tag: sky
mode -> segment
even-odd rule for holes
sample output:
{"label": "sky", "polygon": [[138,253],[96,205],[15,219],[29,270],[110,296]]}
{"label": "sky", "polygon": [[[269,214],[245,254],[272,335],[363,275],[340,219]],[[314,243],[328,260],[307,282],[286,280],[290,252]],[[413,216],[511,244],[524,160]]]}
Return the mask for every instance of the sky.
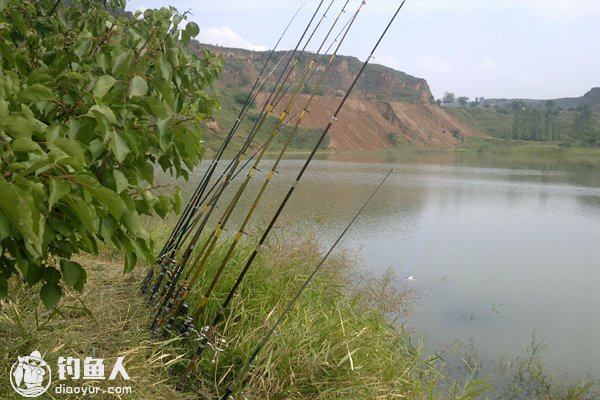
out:
{"label": "sky", "polygon": [[[600,86],[600,0],[408,0],[375,54],[373,61],[427,80],[435,97],[440,99],[446,91],[458,96],[494,98],[533,98],[542,99],[581,96],[591,88]],[[218,45],[256,50],[272,49],[288,23],[300,6],[299,13],[281,42],[279,49],[293,48],[320,0],[129,0],[127,6],[128,11],[172,5],[180,11],[190,11],[189,19],[200,25],[199,41]],[[364,61],[401,0],[367,0],[338,54],[355,56]],[[331,24],[346,0],[335,0],[325,21]],[[355,12],[361,0],[350,0],[339,27]],[[322,27],[319,34],[324,35],[328,28]],[[324,0],[324,7],[332,1]]]}

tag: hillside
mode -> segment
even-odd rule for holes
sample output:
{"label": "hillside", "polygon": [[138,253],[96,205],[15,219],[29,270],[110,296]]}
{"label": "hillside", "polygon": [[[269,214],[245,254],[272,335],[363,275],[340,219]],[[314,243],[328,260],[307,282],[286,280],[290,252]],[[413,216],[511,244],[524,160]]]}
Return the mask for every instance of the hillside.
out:
{"label": "hillside", "polygon": [[[497,103],[486,103],[493,100],[486,100],[485,106],[460,106],[449,107],[445,110],[467,125],[496,138],[552,142],[560,142],[564,145],[571,145],[587,147],[600,147],[600,88],[593,88],[581,97],[577,98],[577,102],[565,103],[556,98],[552,102],[545,100],[507,100]],[[575,107],[564,108],[565,104],[579,105]]]}
{"label": "hillside", "polygon": [[[377,150],[408,145],[424,148],[437,148],[448,149],[458,147],[465,137],[484,136],[481,132],[467,125],[435,104],[428,85],[426,81],[375,63],[368,66],[344,108],[339,119],[330,132],[329,149],[344,151]],[[242,96],[250,90],[268,56],[268,52],[259,52],[200,44],[194,44],[199,48],[206,48],[224,57],[224,69],[220,82],[226,97],[222,97],[223,111],[215,116],[216,123],[211,126],[219,136],[235,121],[235,104],[231,99]],[[356,57],[337,56],[328,76],[314,100],[311,109],[320,111],[308,113],[303,121],[301,135],[315,136],[327,123],[362,64]],[[257,104],[263,104],[272,83],[272,78],[257,99]],[[300,62],[300,69],[315,55],[307,54]],[[273,59],[278,60],[285,56],[283,52],[277,52]],[[310,146],[311,140],[303,140],[304,145]],[[304,94],[300,101],[308,99],[308,95]],[[277,77],[278,69],[273,75]],[[307,90],[311,90],[310,82]],[[207,139],[210,146],[211,140]]]}
{"label": "hillside", "polygon": [[547,100],[552,100],[556,106],[564,110],[573,109],[587,105],[592,107],[596,111],[600,111],[600,87],[594,87],[582,96],[578,97],[570,97],[551,99],[508,99],[504,98],[498,99],[493,98],[485,100],[482,105],[485,106],[509,107],[514,100],[519,100],[530,106],[540,108],[545,108]]}

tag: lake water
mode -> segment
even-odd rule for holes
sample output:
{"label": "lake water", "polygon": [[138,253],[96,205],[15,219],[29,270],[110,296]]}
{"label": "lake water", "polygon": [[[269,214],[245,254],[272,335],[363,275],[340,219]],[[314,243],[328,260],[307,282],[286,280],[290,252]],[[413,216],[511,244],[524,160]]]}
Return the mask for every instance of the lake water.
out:
{"label": "lake water", "polygon": [[[406,283],[416,289],[418,296],[413,316],[406,322],[416,337],[424,336],[429,350],[441,349],[457,341],[472,343],[482,360],[494,360],[500,355],[509,358],[524,353],[534,334],[548,346],[541,355],[549,370],[560,375],[600,377],[600,177],[597,170],[556,165],[526,166],[458,154],[423,156],[332,156],[314,161],[298,187],[278,225],[278,232],[289,229],[290,223],[312,233],[326,246],[333,241],[388,171],[394,167],[395,172],[339,245],[359,256],[362,267],[378,275],[391,267],[401,279],[412,276]],[[254,221],[259,225],[272,213],[304,161],[291,159],[283,162],[268,192],[264,208]],[[272,162],[265,161],[249,192],[255,191]]]}

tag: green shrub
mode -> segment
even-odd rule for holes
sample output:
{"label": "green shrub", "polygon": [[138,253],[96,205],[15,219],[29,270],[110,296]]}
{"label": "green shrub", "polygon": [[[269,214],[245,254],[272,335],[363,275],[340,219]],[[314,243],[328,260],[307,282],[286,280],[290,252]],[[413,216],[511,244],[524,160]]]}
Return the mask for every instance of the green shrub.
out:
{"label": "green shrub", "polygon": [[199,57],[188,54],[185,48],[198,32],[198,26],[191,22],[182,30],[177,27],[185,17],[172,9],[148,10],[124,18],[124,2],[114,0],[107,9],[105,1],[79,0],[64,2],[54,0],[28,1],[0,1],[0,192],[0,298],[7,295],[9,277],[18,275],[31,285],[42,282],[40,294],[47,308],[56,305],[62,295],[61,282],[81,291],[86,279],[85,269],[70,258],[79,252],[98,253],[99,243],[113,243],[125,256],[125,271],[131,270],[137,262],[137,255],[152,259],[151,240],[138,220],[138,215],[156,213],[163,217],[180,206],[181,196],[153,196],[154,171],[157,164],[164,170],[183,177],[199,162],[202,153],[200,121],[216,107],[217,103],[207,90],[218,76],[221,61],[206,51]]}

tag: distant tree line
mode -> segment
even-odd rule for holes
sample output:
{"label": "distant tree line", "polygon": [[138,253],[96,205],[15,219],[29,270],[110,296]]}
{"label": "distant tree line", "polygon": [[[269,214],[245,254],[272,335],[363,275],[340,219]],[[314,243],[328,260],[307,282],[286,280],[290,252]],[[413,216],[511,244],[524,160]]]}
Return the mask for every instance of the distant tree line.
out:
{"label": "distant tree line", "polygon": [[[487,103],[483,97],[476,97],[474,101],[470,102],[468,97],[458,96],[451,92],[445,92],[442,98],[437,101],[438,106],[442,104],[473,108],[493,108],[496,112],[503,114],[512,119],[511,129],[503,133],[504,138],[516,140],[549,141],[559,141],[569,143],[574,143],[585,146],[600,147],[600,113],[595,113],[592,105],[586,105],[564,111],[558,106],[554,100],[549,100],[541,107],[532,105],[520,100],[514,100],[504,106],[499,106]],[[471,116],[478,117],[477,113],[474,109]]]}

